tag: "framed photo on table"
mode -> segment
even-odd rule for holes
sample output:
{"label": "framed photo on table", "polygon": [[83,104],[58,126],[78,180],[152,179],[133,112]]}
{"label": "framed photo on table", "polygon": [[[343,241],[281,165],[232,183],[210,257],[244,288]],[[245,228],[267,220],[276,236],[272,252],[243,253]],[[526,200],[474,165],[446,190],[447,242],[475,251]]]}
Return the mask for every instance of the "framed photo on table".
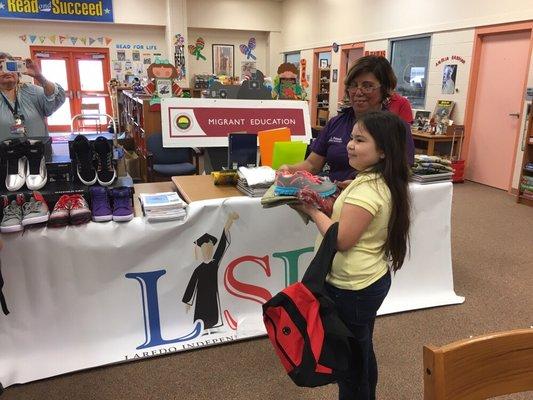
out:
{"label": "framed photo on table", "polygon": [[212,47],[213,69],[213,75],[221,75],[234,76],[234,45],[224,44],[213,44]]}
{"label": "framed photo on table", "polygon": [[328,60],[329,59],[320,59],[319,61],[319,65],[320,69],[325,69],[329,67]]}

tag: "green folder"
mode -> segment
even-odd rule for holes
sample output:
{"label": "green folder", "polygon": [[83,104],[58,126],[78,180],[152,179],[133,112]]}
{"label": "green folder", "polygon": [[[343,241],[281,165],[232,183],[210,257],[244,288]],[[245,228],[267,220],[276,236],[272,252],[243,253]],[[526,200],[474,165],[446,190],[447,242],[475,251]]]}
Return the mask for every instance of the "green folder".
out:
{"label": "green folder", "polygon": [[284,164],[296,164],[304,160],[307,147],[306,143],[298,141],[292,141],[288,142],[274,142],[273,155],[272,168],[277,169]]}

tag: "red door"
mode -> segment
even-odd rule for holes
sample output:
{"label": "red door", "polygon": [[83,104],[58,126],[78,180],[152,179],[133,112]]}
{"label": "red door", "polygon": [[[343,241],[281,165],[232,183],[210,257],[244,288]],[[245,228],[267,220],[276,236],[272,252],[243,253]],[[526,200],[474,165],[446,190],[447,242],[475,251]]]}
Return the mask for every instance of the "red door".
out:
{"label": "red door", "polygon": [[529,51],[531,31],[520,31],[489,34],[482,36],[477,87],[476,87],[467,164],[466,178],[479,183],[506,190],[510,188],[520,127],[521,113],[523,106],[524,91],[529,61]]}
{"label": "red door", "polygon": [[[79,48],[57,47],[44,47],[30,46],[32,58],[36,60],[47,79],[60,84],[66,91],[66,101],[62,107],[47,119],[48,127],[50,132],[71,132],[71,123],[74,116],[81,114],[111,114],[111,107],[107,84],[110,79],[109,49],[105,48]],[[74,130],[95,130],[97,123],[106,124],[106,119],[101,117],[100,121],[93,119],[78,120],[79,124],[75,124]]]}

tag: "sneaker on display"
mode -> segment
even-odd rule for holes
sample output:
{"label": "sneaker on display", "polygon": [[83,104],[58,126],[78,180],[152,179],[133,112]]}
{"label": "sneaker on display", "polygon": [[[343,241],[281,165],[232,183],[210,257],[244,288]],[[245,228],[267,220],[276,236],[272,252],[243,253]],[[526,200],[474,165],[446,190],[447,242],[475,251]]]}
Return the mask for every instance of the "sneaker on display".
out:
{"label": "sneaker on display", "polygon": [[111,194],[113,206],[113,220],[119,222],[124,222],[132,220],[134,216],[134,212],[132,204],[131,195],[131,188],[127,187],[120,187],[111,189]]}
{"label": "sneaker on display", "polygon": [[26,150],[27,159],[26,176],[26,186],[31,190],[38,190],[45,186],[47,182],[47,172],[44,151],[44,146],[43,142],[36,140],[30,140]]}
{"label": "sneaker on display", "polygon": [[113,218],[113,214],[112,209],[110,204],[109,193],[107,188],[100,186],[93,186],[88,190],[90,191],[92,211],[92,220],[96,222],[100,222],[111,221]]}
{"label": "sneaker on display", "polygon": [[25,202],[24,195],[21,194],[17,194],[15,199],[10,201],[8,196],[4,195],[0,197],[0,203],[3,208],[3,216],[2,220],[0,224],[0,232],[5,233],[9,233],[21,231],[23,229],[22,220],[22,205]]}
{"label": "sneaker on display", "polygon": [[93,149],[88,139],[82,135],[78,135],[74,140],[73,145],[74,159],[75,157],[77,175],[82,183],[89,186],[95,184],[97,181],[97,175],[94,166],[94,154]]}
{"label": "sneaker on display", "polygon": [[113,155],[113,150],[112,146],[106,138],[102,136],[98,136],[94,142],[94,148],[97,160],[97,179],[99,184],[103,186],[108,186],[112,184],[116,177],[116,172],[113,165],[112,161]]}
{"label": "sneaker on display", "polygon": [[70,199],[70,195],[62,195],[58,200],[55,205],[50,215],[49,220],[49,225],[53,227],[60,227],[68,225],[69,220],[70,216],[70,208],[71,204]]}
{"label": "sneaker on display", "polygon": [[3,141],[1,145],[2,149],[2,154],[7,163],[7,170],[5,182],[7,190],[12,191],[17,191],[25,184],[26,178],[26,173],[25,169],[26,165],[26,159],[25,152],[26,142],[16,138],[14,139],[10,139]]}
{"label": "sneaker on display", "polygon": [[305,189],[313,191],[322,197],[326,197],[332,195],[337,191],[337,186],[326,177],[317,176],[305,171],[297,171],[293,173],[288,173],[280,170],[276,175],[275,186],[275,193],[278,195],[296,195],[300,190]]}
{"label": "sneaker on display", "polygon": [[48,206],[45,200],[40,192],[34,191],[29,201],[24,203],[22,206],[22,225],[25,226],[43,223],[48,221],[50,215]]}
{"label": "sneaker on display", "polygon": [[91,211],[85,198],[80,194],[74,194],[70,196],[70,223],[74,225],[78,225],[86,223],[91,220]]}

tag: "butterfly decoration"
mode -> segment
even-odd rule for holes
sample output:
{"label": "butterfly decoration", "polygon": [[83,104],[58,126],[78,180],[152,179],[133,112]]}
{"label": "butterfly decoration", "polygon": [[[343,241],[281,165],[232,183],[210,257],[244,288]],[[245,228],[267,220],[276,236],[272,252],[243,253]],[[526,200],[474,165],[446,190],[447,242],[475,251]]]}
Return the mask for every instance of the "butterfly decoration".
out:
{"label": "butterfly decoration", "polygon": [[188,48],[190,54],[194,56],[196,56],[196,60],[202,59],[206,61],[206,57],[201,54],[201,50],[204,48],[205,44],[204,38],[198,37],[196,41],[196,45],[189,45]]}
{"label": "butterfly decoration", "polygon": [[253,37],[249,39],[248,44],[249,45],[242,44],[239,46],[240,50],[246,57],[248,59],[253,58],[251,59],[256,60],[256,56],[251,52],[256,48],[256,39]]}

